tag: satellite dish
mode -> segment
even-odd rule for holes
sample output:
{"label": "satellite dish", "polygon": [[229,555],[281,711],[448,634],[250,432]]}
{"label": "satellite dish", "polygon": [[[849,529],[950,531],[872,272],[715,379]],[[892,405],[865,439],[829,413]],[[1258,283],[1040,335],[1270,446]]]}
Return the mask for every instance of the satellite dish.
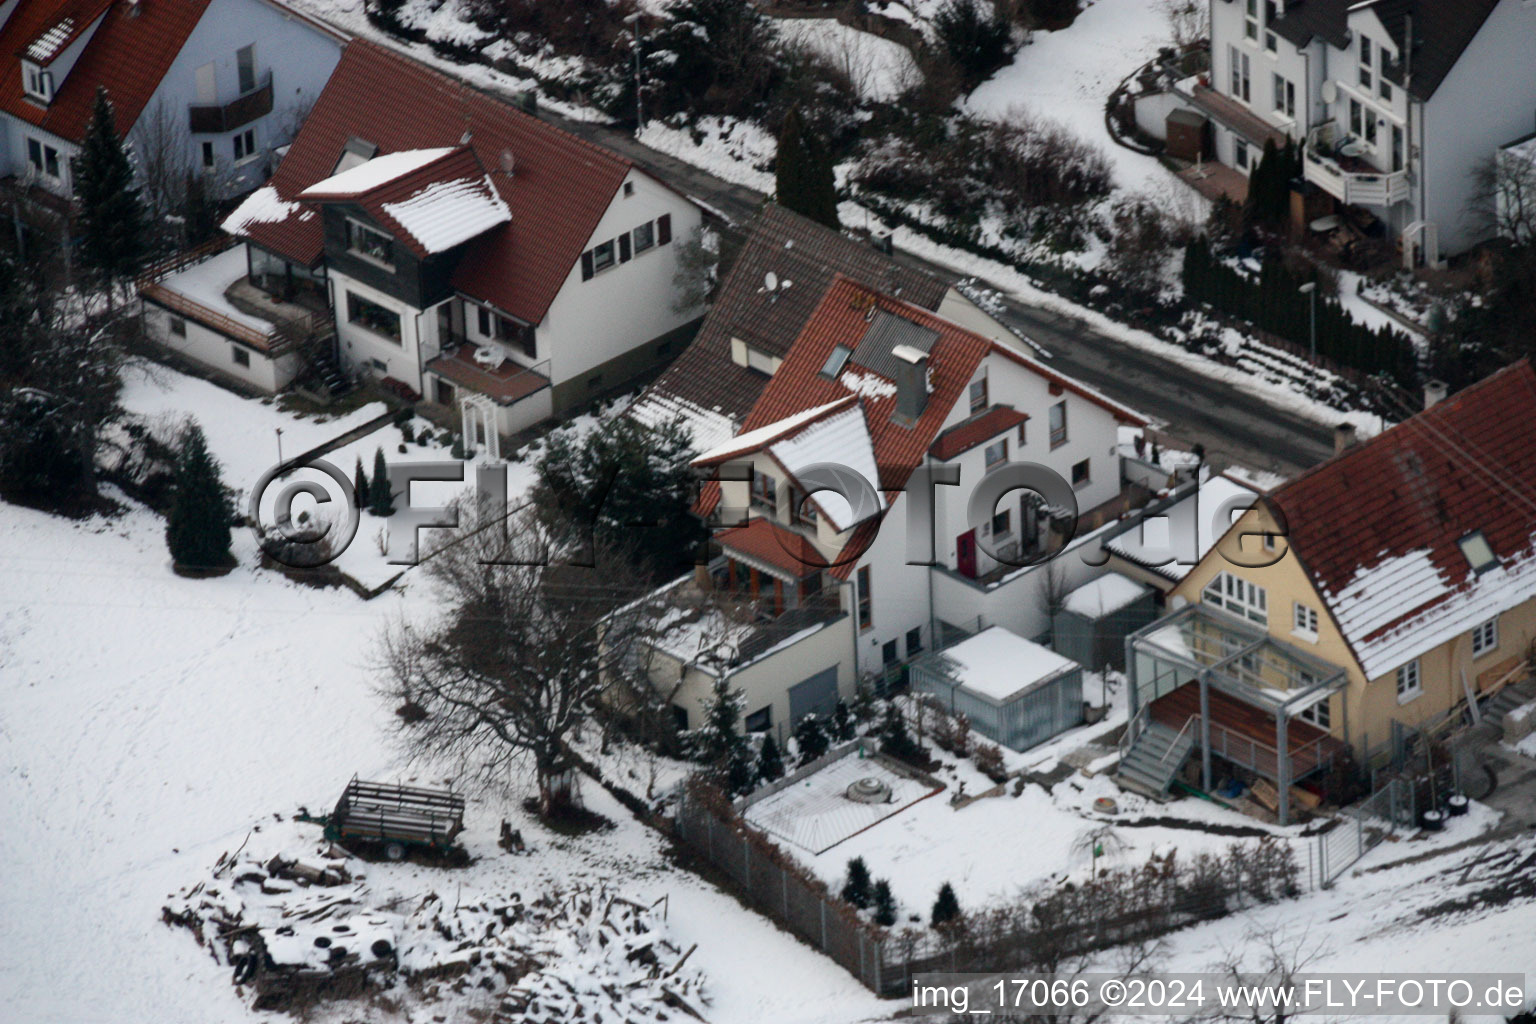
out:
{"label": "satellite dish", "polygon": [[764,277],[764,287],[766,291],[773,292],[777,290],[779,284],[777,276],[773,271],[767,271]]}
{"label": "satellite dish", "polygon": [[1321,90],[1321,96],[1325,104],[1333,104],[1337,99],[1337,84],[1332,80],[1325,80],[1322,85]]}
{"label": "satellite dish", "polygon": [[786,279],[781,282],[780,287],[781,290],[787,290],[791,287],[793,282],[790,280]]}

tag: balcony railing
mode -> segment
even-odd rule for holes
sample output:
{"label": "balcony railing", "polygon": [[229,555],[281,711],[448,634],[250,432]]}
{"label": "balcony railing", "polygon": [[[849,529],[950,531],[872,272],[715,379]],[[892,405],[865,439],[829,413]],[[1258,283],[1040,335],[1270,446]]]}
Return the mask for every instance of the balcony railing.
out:
{"label": "balcony railing", "polygon": [[237,130],[272,111],[274,94],[271,71],[264,76],[264,81],[253,90],[223,105],[189,105],[189,129],[192,133],[214,134]]}
{"label": "balcony railing", "polygon": [[1354,145],[1364,145],[1347,135],[1341,134],[1337,123],[1329,121],[1308,132],[1304,165],[1304,177],[1340,201],[1350,205],[1389,206],[1408,199],[1410,193],[1406,171],[1384,172],[1373,168],[1346,152]]}

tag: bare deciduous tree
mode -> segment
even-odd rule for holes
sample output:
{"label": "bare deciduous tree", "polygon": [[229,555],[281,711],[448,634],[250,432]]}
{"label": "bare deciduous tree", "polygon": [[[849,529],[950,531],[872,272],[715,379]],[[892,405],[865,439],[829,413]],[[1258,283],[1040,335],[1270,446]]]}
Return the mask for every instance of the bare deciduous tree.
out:
{"label": "bare deciduous tree", "polygon": [[444,613],[430,620],[398,622],[384,632],[377,655],[383,694],[400,708],[400,735],[411,757],[456,763],[465,777],[491,786],[530,772],[537,784],[541,814],[557,813],[570,796],[575,765],[568,744],[595,712],[604,689],[618,676],[639,671],[642,642],[657,637],[662,606],[622,554],[599,545],[590,568],[571,565],[531,517],[480,527],[461,505],[461,522],[469,522],[430,554],[422,568],[444,595]]}
{"label": "bare deciduous tree", "polygon": [[1508,238],[1522,245],[1536,241],[1536,157],[1524,157],[1512,152],[1498,154],[1480,161],[1473,171],[1473,189],[1469,204],[1471,212],[1479,224],[1488,234]]}
{"label": "bare deciduous tree", "polygon": [[[1250,932],[1246,937],[1244,952],[1235,952],[1213,968],[1239,983],[1251,982],[1253,974],[1262,976],[1261,986],[1294,987],[1298,975],[1328,954],[1328,950],[1320,943],[1312,941],[1307,931],[1291,932],[1283,931]],[[1257,1004],[1249,1007],[1225,1007],[1218,1014],[1218,1019],[1246,1024],[1285,1024],[1292,1014],[1293,1007]]]}
{"label": "bare deciduous tree", "polygon": [[1210,31],[1210,14],[1209,5],[1201,0],[1159,0],[1159,7],[1165,16],[1173,43],[1181,47],[1208,38]]}

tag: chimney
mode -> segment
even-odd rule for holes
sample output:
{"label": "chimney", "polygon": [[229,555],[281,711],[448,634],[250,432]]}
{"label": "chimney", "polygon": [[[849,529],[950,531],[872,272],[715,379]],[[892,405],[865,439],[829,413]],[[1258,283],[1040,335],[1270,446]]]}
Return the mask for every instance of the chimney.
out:
{"label": "chimney", "polygon": [[1357,428],[1351,423],[1345,422],[1337,425],[1334,430],[1334,450],[1336,456],[1357,445]]}
{"label": "chimney", "polygon": [[1437,380],[1430,380],[1425,383],[1423,407],[1427,410],[1445,399],[1448,392],[1448,385],[1444,382]]}
{"label": "chimney", "polygon": [[893,417],[910,423],[915,422],[924,412],[928,398],[927,375],[927,353],[913,346],[897,345],[891,351],[896,360],[896,407]]}

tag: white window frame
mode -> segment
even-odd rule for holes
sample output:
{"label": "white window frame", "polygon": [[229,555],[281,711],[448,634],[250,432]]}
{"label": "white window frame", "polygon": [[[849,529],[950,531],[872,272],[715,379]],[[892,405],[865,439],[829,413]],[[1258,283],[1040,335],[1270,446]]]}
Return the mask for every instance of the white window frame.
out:
{"label": "white window frame", "polygon": [[1293,635],[1316,642],[1318,636],[1319,615],[1317,610],[1296,600],[1293,604]]}
{"label": "white window frame", "polygon": [[22,80],[24,92],[27,97],[46,104],[50,102],[53,96],[53,88],[52,73],[29,61],[22,61]]}
{"label": "white window frame", "polygon": [[1259,36],[1260,21],[1259,16],[1259,0],[1244,0],[1244,34],[1246,39],[1257,43]]}
{"label": "white window frame", "polygon": [[1309,723],[1326,732],[1331,730],[1331,694],[1297,713],[1298,718]]}
{"label": "white window frame", "polygon": [[1395,672],[1395,680],[1397,700],[1400,705],[1408,703],[1422,695],[1422,681],[1420,659],[1413,659],[1402,666]]}
{"label": "white window frame", "polygon": [[1497,615],[1475,627],[1471,632],[1472,640],[1472,655],[1474,660],[1499,649],[1498,619]]}
{"label": "white window frame", "polygon": [[[347,226],[347,249],[350,254],[373,264],[389,269],[394,269],[393,256],[394,240],[388,233],[349,216],[346,220]],[[375,236],[383,240],[390,258],[386,259],[369,252],[357,246],[356,239],[360,232]]]}
{"label": "white window frame", "polygon": [[1268,623],[1267,602],[1267,589],[1228,572],[1219,572],[1206,586],[1202,593],[1202,601],[1233,613],[1248,620],[1267,627]]}
{"label": "white window frame", "polygon": [[984,448],[984,469],[989,470],[994,466],[1008,461],[1008,440],[1004,438]]}
{"label": "white window frame", "polygon": [[236,133],[232,138],[232,148],[235,166],[240,166],[255,160],[260,153],[256,145],[255,128],[248,128]]}

